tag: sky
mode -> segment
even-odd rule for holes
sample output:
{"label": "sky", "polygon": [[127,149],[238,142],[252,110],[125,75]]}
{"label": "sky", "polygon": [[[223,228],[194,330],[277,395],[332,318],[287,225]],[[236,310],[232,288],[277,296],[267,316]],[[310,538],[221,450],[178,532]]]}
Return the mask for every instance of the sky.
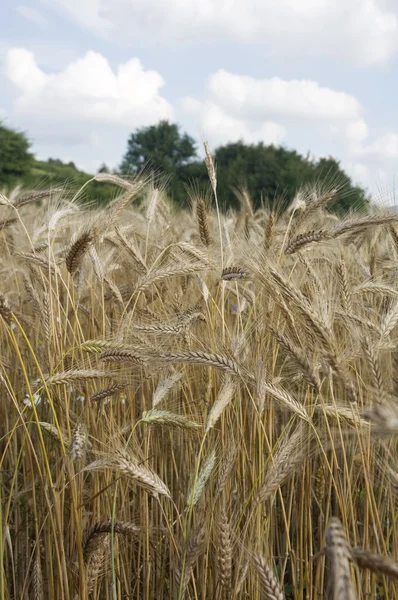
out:
{"label": "sky", "polygon": [[381,204],[395,203],[395,173],[398,160],[398,0],[21,0],[4,0],[0,5],[0,120],[6,125],[26,132],[38,159],[59,158],[92,173],[104,163],[111,168],[119,166],[131,132],[166,119],[177,123],[198,142],[199,151],[204,140],[212,147],[242,139],[248,143],[277,144],[317,158],[334,155],[355,183],[364,186]]}

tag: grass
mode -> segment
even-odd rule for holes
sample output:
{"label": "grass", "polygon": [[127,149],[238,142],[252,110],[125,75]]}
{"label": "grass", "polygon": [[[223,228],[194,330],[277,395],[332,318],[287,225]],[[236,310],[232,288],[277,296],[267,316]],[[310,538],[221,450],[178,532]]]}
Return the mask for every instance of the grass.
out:
{"label": "grass", "polygon": [[[120,186],[120,195],[105,208],[89,211],[63,193],[0,196],[0,272],[1,550],[0,599],[209,599],[298,599],[397,598],[398,556],[397,516],[398,464],[395,434],[398,430],[398,278],[398,216],[380,212],[338,220],[326,211],[334,191],[303,191],[295,209],[282,215],[253,210],[246,194],[240,212],[224,214],[209,207],[209,198],[193,193],[192,210],[175,214],[158,189],[146,187],[146,200],[135,209],[134,202],[146,182],[120,180],[114,175],[102,174],[96,179]],[[216,173],[209,152],[206,156],[213,196],[217,193]]]}

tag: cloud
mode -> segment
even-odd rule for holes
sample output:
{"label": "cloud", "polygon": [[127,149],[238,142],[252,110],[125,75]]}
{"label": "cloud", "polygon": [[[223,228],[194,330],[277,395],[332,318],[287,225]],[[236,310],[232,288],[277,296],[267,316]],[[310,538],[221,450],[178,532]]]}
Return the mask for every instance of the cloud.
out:
{"label": "cloud", "polygon": [[394,159],[398,158],[398,134],[393,132],[389,132],[379,137],[372,143],[368,145],[363,147],[361,152],[363,155],[372,156],[381,159]]}
{"label": "cloud", "polygon": [[46,0],[49,7],[58,9],[83,27],[103,36],[126,41],[132,38],[150,39],[156,42],[185,41],[200,44],[223,41],[262,44],[275,53],[292,53],[299,55],[327,54],[333,57],[337,56],[356,63],[367,65],[385,62],[398,51],[398,7],[394,1],[387,5],[385,0],[262,0],[245,0],[174,0],[170,3],[157,0],[85,0]]}
{"label": "cloud", "polygon": [[33,53],[24,49],[18,49],[17,48],[7,50],[4,62],[4,73],[13,84],[18,88],[21,93],[20,100],[21,105],[28,100],[33,99],[36,94],[40,94],[40,91],[44,89],[48,76],[40,69],[36,63]]}
{"label": "cloud", "polygon": [[220,70],[209,76],[203,101],[189,97],[184,98],[180,106],[184,112],[194,117],[199,132],[214,145],[242,139],[249,144],[262,141],[266,144],[279,144],[290,139],[289,133],[293,130],[303,132],[306,140],[312,135],[332,138],[355,149],[368,135],[368,127],[362,116],[363,109],[359,101],[352,95],[321,86],[314,80],[284,80],[277,77],[262,79],[232,73],[225,70]]}
{"label": "cloud", "polygon": [[180,104],[182,110],[191,115],[194,119],[198,133],[213,147],[231,142],[243,140],[247,143],[256,143],[261,141],[267,145],[272,144],[279,145],[284,139],[286,135],[286,129],[281,125],[275,122],[268,120],[258,123],[254,123],[248,119],[241,119],[231,115],[215,104],[210,102],[203,103],[190,97],[185,97]]}
{"label": "cloud", "polygon": [[397,207],[396,190],[393,174],[380,167],[376,167],[371,162],[367,165],[361,162],[347,162],[342,165],[344,169],[350,176],[355,184],[364,187],[374,203],[380,207],[387,209],[393,206]]}
{"label": "cloud", "polygon": [[62,71],[47,73],[38,65],[33,53],[24,48],[12,48],[7,51],[3,63],[3,76],[14,86],[15,98],[11,109],[7,111],[7,122],[19,128],[25,127],[34,143],[34,150],[41,156],[56,156],[62,159],[73,154],[79,165],[96,164],[106,161],[112,166],[121,159],[129,134],[137,128],[157,123],[161,119],[174,119],[174,108],[160,93],[165,81],[157,71],[145,70],[139,59],[133,58],[113,69],[105,57],[99,53],[91,51],[71,62]]}
{"label": "cloud", "polygon": [[104,55],[91,51],[68,65],[58,73],[47,74],[37,65],[33,53],[23,48],[13,48],[7,52],[4,63],[4,72],[17,89],[18,95],[15,106],[15,113],[43,120],[47,123],[54,122],[67,126],[68,121],[82,120],[87,123],[126,126],[132,128],[156,122],[163,118],[171,118],[173,114],[172,106],[158,93],[165,82],[156,71],[145,71],[139,59],[133,58],[127,62],[118,66],[115,74]]}
{"label": "cloud", "polygon": [[316,120],[342,120],[357,119],[362,110],[358,101],[351,95],[320,86],[317,82],[309,80],[283,80],[277,77],[266,79],[257,79],[249,76],[234,74],[224,70],[219,70],[210,77],[208,84],[208,93],[212,100],[232,113],[238,115],[248,114],[255,118],[263,118],[268,114],[281,115],[293,118]]}
{"label": "cloud", "polygon": [[345,130],[345,134],[348,140],[354,143],[361,143],[368,137],[369,133],[369,129],[367,123],[362,119],[357,119],[359,120],[349,122],[346,126]]}
{"label": "cloud", "polygon": [[375,139],[365,119],[365,109],[355,96],[323,86],[312,80],[285,80],[277,77],[262,79],[235,74],[224,70],[220,70],[209,76],[202,100],[187,96],[180,101],[180,110],[194,122],[193,136],[206,139],[213,147],[242,139],[246,143],[283,144],[305,155],[309,150],[315,159],[331,155],[338,159],[355,184],[359,184],[370,190],[376,189],[380,181],[387,180],[392,171],[390,167],[382,171],[383,162],[398,158],[398,134],[389,133]]}
{"label": "cloud", "polygon": [[44,29],[47,27],[48,23],[47,19],[37,10],[34,8],[29,6],[19,5],[16,9],[19,14],[27,20],[39,26]]}
{"label": "cloud", "polygon": [[220,69],[209,76],[202,98],[184,97],[175,109],[163,95],[164,80],[157,71],[147,70],[137,57],[113,67],[101,53],[90,51],[77,58],[70,59],[62,69],[44,68],[34,53],[24,48],[5,48],[0,73],[5,86],[13,86],[13,102],[10,109],[0,105],[0,114],[10,126],[26,129],[34,143],[34,151],[41,157],[73,158],[77,165],[92,170],[105,161],[112,168],[121,160],[129,134],[137,128],[157,123],[161,119],[182,121],[186,129],[199,140],[205,138],[213,147],[242,139],[245,143],[283,144],[304,154],[309,150],[316,157],[332,154],[345,164],[355,179],[367,185],[379,165],[373,162],[398,158],[398,134],[392,132],[371,139],[364,108],[359,100],[351,94],[320,85],[317,81],[307,79],[257,78]]}
{"label": "cloud", "polygon": [[[104,8],[102,5],[102,0],[41,0],[41,2],[50,8],[55,8],[64,14],[84,28],[92,31],[101,35],[106,35],[113,31],[115,35],[115,27],[108,15],[103,18]],[[122,0],[115,0],[118,2],[122,3]]]}
{"label": "cloud", "polygon": [[360,162],[353,162],[349,161],[345,163],[344,162],[343,167],[350,176],[355,184],[359,184],[363,186],[369,186],[371,181],[370,172],[368,166]]}

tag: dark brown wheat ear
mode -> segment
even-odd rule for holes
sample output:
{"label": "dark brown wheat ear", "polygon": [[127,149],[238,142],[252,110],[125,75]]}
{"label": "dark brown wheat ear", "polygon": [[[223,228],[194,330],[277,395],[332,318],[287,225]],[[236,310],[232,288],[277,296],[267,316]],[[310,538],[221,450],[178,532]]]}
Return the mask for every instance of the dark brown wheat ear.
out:
{"label": "dark brown wheat ear", "polygon": [[93,231],[89,229],[82,232],[71,244],[68,251],[65,259],[68,272],[72,275],[80,266],[84,256],[87,251],[95,238],[95,235]]}
{"label": "dark brown wheat ear", "polygon": [[41,562],[40,547],[40,542],[38,541],[35,549],[34,556],[31,573],[31,583],[30,581],[32,598],[35,600],[44,600],[45,596],[44,591],[44,586],[42,568]]}
{"label": "dark brown wheat ear", "polygon": [[326,232],[322,230],[316,231],[312,230],[307,232],[302,233],[291,239],[289,241],[285,249],[285,254],[292,254],[303,248],[304,246],[327,239],[328,236]]}
{"label": "dark brown wheat ear", "polygon": [[232,579],[233,555],[233,540],[231,522],[224,507],[219,512],[218,525],[219,529],[218,538],[218,553],[219,575],[219,579],[222,587],[230,591]]}
{"label": "dark brown wheat ear", "polygon": [[201,198],[197,201],[196,208],[196,212],[198,223],[199,233],[201,241],[206,247],[209,247],[211,243],[211,238],[209,226],[208,222],[207,207],[205,201]]}

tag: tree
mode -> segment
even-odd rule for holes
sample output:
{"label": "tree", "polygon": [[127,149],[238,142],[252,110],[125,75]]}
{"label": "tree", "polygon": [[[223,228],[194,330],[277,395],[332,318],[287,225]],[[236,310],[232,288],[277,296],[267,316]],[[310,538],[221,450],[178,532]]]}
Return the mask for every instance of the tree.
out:
{"label": "tree", "polygon": [[187,171],[197,156],[194,140],[185,133],[181,133],[178,125],[164,120],[155,125],[139,129],[130,136],[126,153],[120,166],[121,173],[126,175],[139,173],[147,167],[166,178],[171,198],[180,205],[184,205],[187,196],[184,185],[189,177]]}
{"label": "tree", "polygon": [[315,164],[314,173],[318,180],[326,187],[330,189],[336,188],[338,191],[334,201],[328,205],[329,210],[341,215],[353,210],[362,210],[367,206],[369,201],[364,190],[358,186],[353,186],[352,181],[348,175],[343,171],[338,161],[332,157],[322,158]]}
{"label": "tree", "polygon": [[155,125],[139,129],[129,137],[127,151],[123,159],[120,169],[122,173],[126,174],[130,173],[137,174],[148,164],[154,169],[162,172],[168,175],[173,175],[182,167],[186,165],[196,157],[196,150],[194,140],[186,134],[181,134],[177,124],[172,124],[167,121],[162,121]]}
{"label": "tree", "polygon": [[256,210],[259,206],[264,199],[270,208],[277,206],[279,210],[285,209],[291,201],[299,187],[310,179],[313,174],[313,165],[308,158],[304,158],[295,151],[289,151],[282,147],[266,146],[261,142],[256,145],[247,145],[241,141],[221,146],[215,150],[214,155],[217,168],[218,188],[218,194],[221,205],[225,207],[238,206],[238,201],[233,192],[233,187],[245,186],[249,191]]}
{"label": "tree", "polygon": [[[214,155],[217,172],[219,202],[223,209],[240,206],[233,188],[246,187],[250,194],[255,210],[265,203],[270,209],[281,211],[286,209],[299,189],[304,185],[314,183],[318,189],[338,188],[338,193],[328,209],[342,214],[353,208],[363,208],[367,203],[366,194],[361,188],[353,186],[351,179],[342,169],[338,161],[332,158],[323,158],[317,162],[311,159],[310,155],[304,156],[293,150],[289,150],[283,147],[265,146],[262,142],[250,145],[240,141],[215,148]],[[148,164],[157,172],[166,176],[173,200],[182,205],[186,205],[188,200],[186,186],[194,182],[200,189],[208,187],[209,181],[204,161],[197,157],[194,140],[187,135],[180,132],[178,125],[163,121],[156,125],[137,130],[128,140],[128,147],[121,166],[122,174],[137,174]]]}
{"label": "tree", "polygon": [[247,145],[241,141],[216,148],[214,155],[217,168],[218,190],[218,197],[222,207],[238,206],[238,201],[233,192],[234,187],[245,186],[250,194],[256,210],[264,201],[270,209],[285,210],[301,187],[307,184],[316,184],[317,188],[329,191],[335,188],[338,190],[334,201],[328,207],[331,211],[343,214],[352,209],[363,209],[369,201],[364,190],[354,186],[350,178],[342,169],[339,162],[333,158],[323,158],[315,163],[308,154],[305,158],[295,151],[280,147],[266,146],[262,143]]}
{"label": "tree", "polygon": [[32,154],[29,152],[30,144],[24,133],[15,131],[4,126],[0,122],[0,185],[4,185],[11,186],[16,184],[28,174],[32,163]]}

